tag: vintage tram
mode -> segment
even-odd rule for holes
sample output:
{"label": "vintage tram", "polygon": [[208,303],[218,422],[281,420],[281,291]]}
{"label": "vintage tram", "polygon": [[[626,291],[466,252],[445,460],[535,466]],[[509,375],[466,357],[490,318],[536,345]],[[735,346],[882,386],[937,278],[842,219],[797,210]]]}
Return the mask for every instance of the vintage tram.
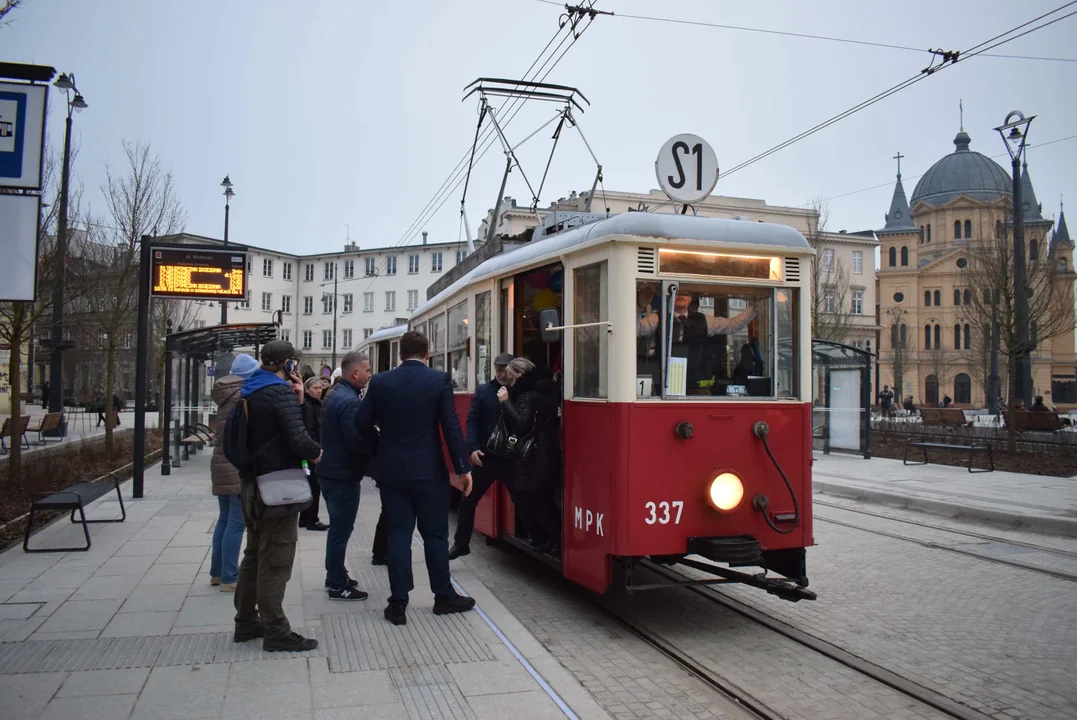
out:
{"label": "vintage tram", "polygon": [[[529,244],[486,259],[416,310],[408,325],[430,338],[432,367],[451,373],[462,428],[474,389],[492,376],[492,358],[507,351],[553,370],[561,388],[562,472],[557,490],[562,521],[562,551],[559,557],[541,556],[571,580],[600,593],[619,577],[631,584],[631,570],[642,558],[704,570],[718,580],[748,583],[789,600],[815,599],[807,584],[805,549],[812,545],[809,272],[812,250],[797,230],[775,224],[668,214],[626,213],[543,237],[537,232]],[[517,517],[509,493],[497,483],[478,504],[476,530],[540,556],[516,535]]]}
{"label": "vintage tram", "polygon": [[391,369],[399,365],[399,341],[408,328],[407,324],[379,329],[364,339],[357,349],[369,358],[371,366],[371,371],[375,373]]}

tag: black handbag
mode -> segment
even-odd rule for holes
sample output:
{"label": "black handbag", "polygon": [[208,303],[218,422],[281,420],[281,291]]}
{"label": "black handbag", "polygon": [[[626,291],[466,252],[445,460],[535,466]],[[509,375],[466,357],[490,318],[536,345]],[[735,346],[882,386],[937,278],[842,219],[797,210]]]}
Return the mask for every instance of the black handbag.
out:
{"label": "black handbag", "polygon": [[[494,455],[509,460],[529,459],[535,455],[536,449],[536,426],[530,433],[521,437],[508,431],[503,414],[499,419],[497,424],[487,443],[487,450]],[[535,419],[537,424],[537,415]]]}

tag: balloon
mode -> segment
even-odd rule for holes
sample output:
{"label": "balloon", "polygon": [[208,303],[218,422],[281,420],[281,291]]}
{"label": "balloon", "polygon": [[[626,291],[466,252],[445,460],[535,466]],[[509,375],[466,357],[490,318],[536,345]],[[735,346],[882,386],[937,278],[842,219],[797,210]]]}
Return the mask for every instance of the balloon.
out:
{"label": "balloon", "polygon": [[533,300],[534,309],[541,310],[557,306],[558,302],[557,294],[550,290],[545,288],[537,292]]}
{"label": "balloon", "polygon": [[549,289],[557,293],[561,292],[563,285],[563,270],[558,270],[550,276],[548,284]]}
{"label": "balloon", "polygon": [[527,276],[527,283],[533,287],[539,289],[546,288],[550,279],[550,275],[548,271],[544,270],[538,270]]}

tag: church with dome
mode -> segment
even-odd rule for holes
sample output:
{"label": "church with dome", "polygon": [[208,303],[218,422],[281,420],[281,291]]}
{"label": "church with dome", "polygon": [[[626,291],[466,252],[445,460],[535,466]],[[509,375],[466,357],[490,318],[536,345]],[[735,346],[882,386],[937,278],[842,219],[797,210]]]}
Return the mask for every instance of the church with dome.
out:
{"label": "church with dome", "polygon": [[[995,237],[996,228],[1012,224],[1012,182],[1009,173],[990,158],[972,149],[971,136],[962,129],[954,139],[955,150],[936,162],[919,180],[908,200],[901,179],[899,152],[897,180],[884,228],[874,231],[880,243],[880,266],[877,277],[880,337],[879,380],[919,406],[935,406],[948,395],[959,408],[986,407],[985,345],[978,319],[969,317],[968,305],[971,289],[966,286],[967,249]],[[1056,262],[1063,274],[1058,281],[1074,283],[1073,246],[1061,208],[1057,223],[1044,216],[1035,194],[1026,162],[1020,180],[1028,262]],[[1041,343],[1032,353],[1033,395],[1042,395],[1046,404],[1062,410],[1077,408],[1073,321],[1069,332]],[[1006,395],[1006,359],[1000,356],[1001,394]]]}

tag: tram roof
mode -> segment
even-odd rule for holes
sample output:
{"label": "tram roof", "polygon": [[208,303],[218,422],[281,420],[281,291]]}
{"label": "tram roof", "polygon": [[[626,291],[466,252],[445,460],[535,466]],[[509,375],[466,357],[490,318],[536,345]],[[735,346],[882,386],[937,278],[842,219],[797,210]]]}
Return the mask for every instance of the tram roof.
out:
{"label": "tram roof", "polygon": [[467,273],[415,310],[411,317],[418,316],[439,304],[474,282],[549,258],[556,257],[568,251],[619,238],[645,240],[661,239],[694,242],[731,242],[739,245],[804,250],[811,248],[803,234],[791,227],[772,223],[660,213],[632,213],[619,214],[545,238],[533,240],[529,244],[492,257]]}
{"label": "tram roof", "polygon": [[398,338],[404,334],[408,329],[408,325],[400,325],[392,327],[380,329],[373,333],[363,341],[362,346],[366,346],[382,340]]}

